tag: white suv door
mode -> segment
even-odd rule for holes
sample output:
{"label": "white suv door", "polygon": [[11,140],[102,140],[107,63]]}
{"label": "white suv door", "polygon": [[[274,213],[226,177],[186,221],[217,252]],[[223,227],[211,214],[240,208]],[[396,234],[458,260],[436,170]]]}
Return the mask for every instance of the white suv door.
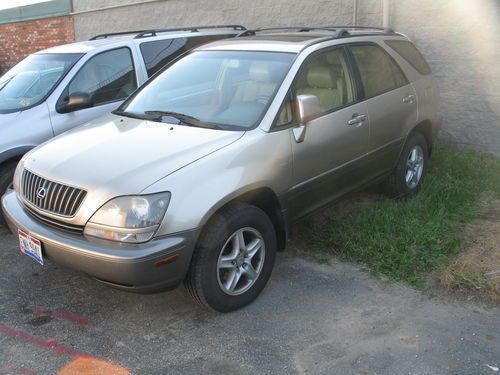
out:
{"label": "white suv door", "polygon": [[[112,111],[118,107],[124,99],[130,95],[138,86],[136,73],[131,52],[128,47],[121,47],[97,54],[89,59],[74,76],[58,98],[51,98],[49,104],[50,116],[54,134],[57,135]],[[72,94],[90,94],[93,103],[91,107],[65,113],[61,109]]]}

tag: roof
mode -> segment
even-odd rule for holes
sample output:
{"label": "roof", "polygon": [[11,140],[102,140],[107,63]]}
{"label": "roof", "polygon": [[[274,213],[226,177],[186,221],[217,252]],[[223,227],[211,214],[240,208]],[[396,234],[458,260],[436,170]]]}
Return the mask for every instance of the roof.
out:
{"label": "roof", "polygon": [[199,50],[215,50],[219,49],[230,50],[254,50],[297,53],[313,41],[325,38],[332,35],[328,32],[287,32],[279,33],[274,32],[266,34],[261,34],[217,41],[197,48]]}
{"label": "roof", "polygon": [[317,42],[331,40],[341,40],[346,37],[367,36],[371,37],[392,35],[393,36],[403,36],[395,33],[391,30],[379,29],[368,31],[364,29],[355,30],[351,30],[346,34],[337,35],[333,32],[325,29],[315,29],[300,31],[276,31],[263,29],[261,32],[254,32],[250,30],[244,33],[249,33],[250,36],[243,36],[231,39],[226,39],[214,42],[198,47],[197,50],[240,50],[280,52],[298,53],[306,47]]}
{"label": "roof", "polygon": [[198,31],[158,31],[156,34],[145,37],[137,38],[135,31],[129,34],[119,35],[112,35],[105,37],[67,44],[53,47],[37,52],[38,54],[51,53],[85,53],[97,49],[110,49],[116,46],[122,46],[126,42],[133,42],[138,44],[149,41],[181,37],[191,37],[201,35],[238,34],[241,30],[224,29],[219,27],[208,30]]}
{"label": "roof", "polygon": [[90,51],[95,49],[109,47],[115,44],[123,44],[122,41],[133,39],[130,37],[121,37],[119,38],[114,38],[86,41],[78,42],[56,46],[37,52],[38,54],[49,53],[86,53]]}

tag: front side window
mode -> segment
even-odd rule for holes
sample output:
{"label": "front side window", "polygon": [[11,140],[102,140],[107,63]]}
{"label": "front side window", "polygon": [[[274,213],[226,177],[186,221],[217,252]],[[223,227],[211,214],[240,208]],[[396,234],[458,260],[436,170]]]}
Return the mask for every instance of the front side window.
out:
{"label": "front side window", "polygon": [[307,60],[300,72],[296,82],[294,91],[295,95],[313,95],[318,97],[322,113],[327,113],[351,103],[355,101],[354,86],[349,70],[346,55],[343,47],[329,51],[320,53]]}
{"label": "front side window", "polygon": [[200,45],[228,37],[229,35],[219,34],[221,35],[209,35],[203,36],[168,39],[145,42],[140,45],[140,49],[143,56],[147,72],[149,77],[158,71],[164,66],[182,54]]}
{"label": "front side window", "polygon": [[231,130],[244,130],[254,127],[263,115],[287,73],[295,55],[287,53],[244,51],[196,51],[177,61],[142,88],[122,105],[115,113],[154,121],[175,123],[193,126],[219,128]]}
{"label": "front side window", "polygon": [[70,96],[77,93],[85,93],[91,95],[94,106],[126,98],[137,88],[136,77],[132,57],[129,48],[121,48],[101,53],[91,58],[80,70],[75,76],[69,85],[67,91],[66,96]]}
{"label": "front side window", "polygon": [[359,70],[366,97],[369,98],[408,84],[408,82],[401,70],[390,56],[379,46],[371,45],[354,45],[350,47]]}
{"label": "front side window", "polygon": [[0,78],[0,113],[6,113],[20,111],[32,107],[41,103],[56,86],[64,76],[71,68],[84,54],[53,54],[38,54],[30,55]]}

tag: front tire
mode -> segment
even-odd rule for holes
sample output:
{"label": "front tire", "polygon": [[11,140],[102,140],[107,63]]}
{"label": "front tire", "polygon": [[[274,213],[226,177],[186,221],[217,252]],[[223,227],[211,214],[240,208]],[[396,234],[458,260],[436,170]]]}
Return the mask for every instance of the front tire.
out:
{"label": "front tire", "polygon": [[421,133],[415,132],[410,134],[401,153],[400,158],[396,167],[392,174],[388,179],[386,185],[386,190],[391,197],[412,197],[417,194],[420,189],[427,171],[428,157],[428,146],[425,138]]}
{"label": "front tire", "polygon": [[207,223],[196,246],[188,275],[185,281],[186,288],[194,299],[205,307],[220,312],[228,312],[239,309],[253,301],[262,291],[270,277],[274,264],[277,244],[275,231],[272,223],[268,216],[259,208],[243,203],[238,203],[220,211]]}

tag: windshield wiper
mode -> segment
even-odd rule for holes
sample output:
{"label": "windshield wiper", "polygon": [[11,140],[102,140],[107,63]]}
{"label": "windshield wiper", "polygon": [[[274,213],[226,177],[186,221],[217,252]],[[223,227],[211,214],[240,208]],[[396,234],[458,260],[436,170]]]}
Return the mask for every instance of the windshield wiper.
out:
{"label": "windshield wiper", "polygon": [[116,110],[111,113],[121,116],[123,116],[138,119],[144,119],[149,120],[151,119],[147,116],[131,112]]}
{"label": "windshield wiper", "polygon": [[217,125],[203,122],[199,119],[193,116],[176,112],[168,111],[156,110],[144,111],[144,115],[150,116],[155,120],[163,122],[163,117],[170,117],[175,119],[179,121],[179,123],[189,126],[205,128],[214,129],[220,129]]}

